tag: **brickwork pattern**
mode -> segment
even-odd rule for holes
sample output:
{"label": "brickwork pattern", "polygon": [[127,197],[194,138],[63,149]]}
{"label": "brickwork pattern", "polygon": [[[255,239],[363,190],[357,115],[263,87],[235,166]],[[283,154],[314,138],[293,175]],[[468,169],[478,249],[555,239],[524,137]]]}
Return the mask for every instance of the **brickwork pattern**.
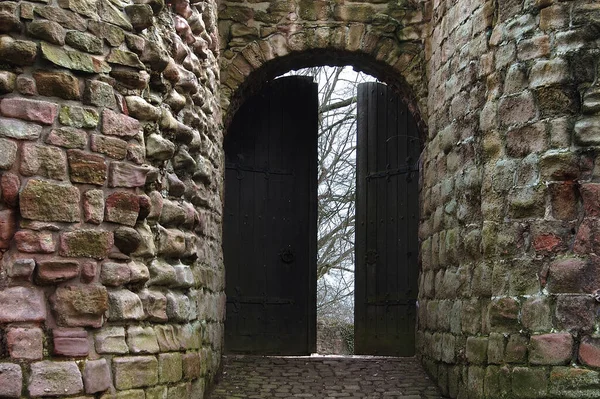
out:
{"label": "brickwork pattern", "polygon": [[76,397],[161,398],[203,397],[204,385],[210,381],[220,361],[224,311],[223,275],[220,228],[222,169],[216,4],[213,0],[194,1],[66,0],[52,1],[0,1],[0,397]]}
{"label": "brickwork pattern", "polygon": [[218,382],[208,398],[212,399],[257,398],[387,398],[410,399],[443,399],[434,384],[428,377],[416,358],[346,357],[275,357],[225,356],[223,362],[223,370]]}

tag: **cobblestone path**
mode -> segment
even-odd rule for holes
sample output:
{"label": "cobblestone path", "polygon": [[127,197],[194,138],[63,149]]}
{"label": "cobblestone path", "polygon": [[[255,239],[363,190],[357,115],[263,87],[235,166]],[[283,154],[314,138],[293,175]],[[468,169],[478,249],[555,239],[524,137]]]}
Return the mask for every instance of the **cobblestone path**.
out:
{"label": "cobblestone path", "polygon": [[353,357],[278,357],[228,356],[224,359],[223,373],[209,398],[214,399],[255,398],[269,399],[276,398],[390,398],[415,399],[439,399],[443,398],[425,373],[417,360],[413,358]]}

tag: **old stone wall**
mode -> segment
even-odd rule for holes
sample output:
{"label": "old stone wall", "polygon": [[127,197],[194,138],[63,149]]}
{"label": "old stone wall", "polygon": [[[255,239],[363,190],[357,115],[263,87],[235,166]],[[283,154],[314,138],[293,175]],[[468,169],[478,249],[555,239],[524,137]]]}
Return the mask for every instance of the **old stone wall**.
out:
{"label": "old stone wall", "polygon": [[595,238],[599,208],[597,147],[600,143],[597,94],[600,5],[594,1],[512,0],[482,1],[474,0],[446,1],[433,1],[431,27],[427,41],[429,108],[428,124],[430,133],[424,154],[425,165],[422,192],[422,268],[418,335],[423,361],[444,392],[458,398],[536,398],[599,397],[600,341],[598,337],[600,272]]}
{"label": "old stone wall", "polygon": [[220,361],[224,313],[223,270],[220,245],[221,237],[222,137],[219,99],[218,40],[216,33],[216,3],[212,0],[179,0],[167,3],[161,0],[0,1],[0,397],[77,397],[160,398],[203,397],[205,385],[211,380]]}
{"label": "old stone wall", "polygon": [[560,0],[304,1],[300,0],[250,1],[221,1],[219,12],[222,58],[223,105],[229,119],[254,85],[293,68],[323,64],[349,64],[371,73],[401,90],[417,119],[421,119],[424,146],[421,191],[421,271],[419,303],[418,353],[444,393],[454,398],[543,398],[600,397],[599,275],[596,240],[599,209],[597,156],[600,128],[597,81],[599,56],[600,6],[593,0]]}

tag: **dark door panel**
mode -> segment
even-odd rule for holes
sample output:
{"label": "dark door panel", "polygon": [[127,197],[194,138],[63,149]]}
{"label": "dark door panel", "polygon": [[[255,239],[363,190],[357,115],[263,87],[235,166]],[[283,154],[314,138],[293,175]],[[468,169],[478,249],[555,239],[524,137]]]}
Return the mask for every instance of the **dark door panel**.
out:
{"label": "dark door panel", "polygon": [[373,82],[361,84],[358,88],[357,171],[356,235],[355,244],[356,255],[355,302],[355,353],[361,354],[411,356],[415,353],[416,304],[418,281],[418,161],[420,146],[416,125],[406,106],[393,91],[383,84]]}
{"label": "dark door panel", "polygon": [[226,272],[227,316],[225,331],[225,350],[232,353],[277,354],[310,354],[316,348],[316,180],[316,166],[317,113],[318,107],[317,86],[309,77],[287,77],[274,80],[259,94],[247,100],[236,115],[224,143],[226,159],[224,221],[223,244]]}

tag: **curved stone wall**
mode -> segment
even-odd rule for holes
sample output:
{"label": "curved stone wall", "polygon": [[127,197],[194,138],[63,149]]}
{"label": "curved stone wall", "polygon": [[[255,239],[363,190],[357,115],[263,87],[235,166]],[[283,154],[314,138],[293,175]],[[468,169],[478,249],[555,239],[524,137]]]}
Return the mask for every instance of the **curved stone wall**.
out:
{"label": "curved stone wall", "polygon": [[600,144],[597,96],[600,7],[595,1],[544,0],[324,1],[281,0],[273,1],[222,1],[219,8],[223,107],[227,110],[226,123],[247,95],[266,80],[290,69],[322,64],[350,64],[375,75],[401,89],[416,116],[421,118],[424,141],[421,193],[421,270],[419,302],[418,353],[444,393],[454,398],[544,398],[599,397],[600,348],[598,259],[595,237],[599,204],[597,190],[597,149]]}
{"label": "curved stone wall", "polygon": [[0,397],[89,396],[111,394],[124,398],[203,397],[205,383],[211,380],[220,362],[224,305],[220,218],[221,207],[222,168],[216,4],[213,0],[189,1],[71,0],[43,1],[0,2]]}
{"label": "curved stone wall", "polygon": [[600,128],[596,103],[600,6],[594,1],[500,0],[496,1],[434,1],[431,34],[428,39],[429,105],[430,140],[426,147],[423,187],[422,270],[418,335],[425,365],[450,397],[475,398],[559,398],[600,396],[599,376],[600,344],[598,337],[598,265],[594,240],[598,210],[596,153]]}

